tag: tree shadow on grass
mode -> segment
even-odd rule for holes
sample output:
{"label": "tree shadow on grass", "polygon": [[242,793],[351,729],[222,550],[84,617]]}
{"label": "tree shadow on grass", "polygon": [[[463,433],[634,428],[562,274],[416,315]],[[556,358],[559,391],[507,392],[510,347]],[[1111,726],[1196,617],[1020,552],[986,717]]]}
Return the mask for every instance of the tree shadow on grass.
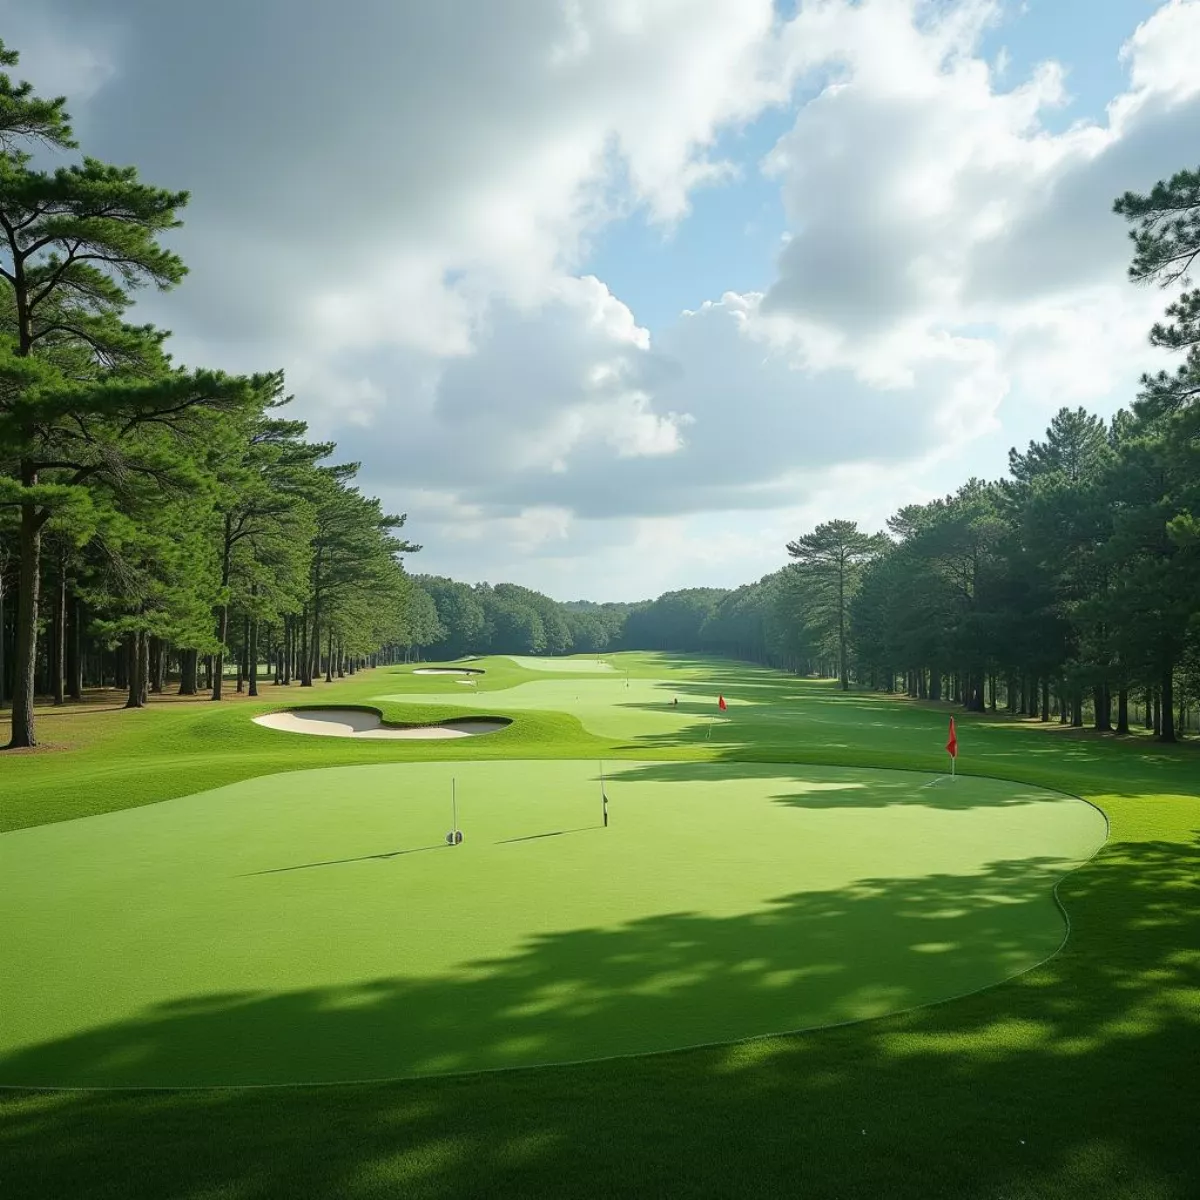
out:
{"label": "tree shadow on grass", "polygon": [[[1188,1200],[1200,1192],[1194,1122],[1200,1091],[1200,928],[1200,851],[1195,844],[1154,842],[1111,849],[1061,888],[1076,931],[1064,952],[1028,976],[961,1000],[869,1023],[756,1042],[574,1067],[330,1089],[7,1096],[0,1133],[6,1197],[253,1197],[646,1196],[974,1197]],[[507,1021],[548,1048],[577,1040],[580,1028],[626,1015],[659,1022],[666,994],[649,986],[667,973],[674,1008],[711,1003],[715,982],[741,1012],[768,989],[771,971],[795,965],[778,939],[762,932],[803,899],[790,897],[756,922],[680,914],[620,932],[584,931],[534,942],[514,962],[488,964],[492,974],[472,985],[481,1003],[509,1005]],[[28,1052],[15,1066],[26,1074],[85,1064],[98,1077],[200,1062],[213,1039],[236,1038],[241,1052],[304,1050],[305,1036],[343,1047],[413,1018],[412,992],[394,980],[362,984],[349,1005],[327,992],[208,999]],[[986,879],[894,881],[920,909],[949,902],[987,920]],[[870,911],[872,899],[829,893],[818,904]],[[905,935],[931,924],[952,932],[955,918],[906,917]],[[815,962],[837,966],[845,949],[827,943]],[[436,1029],[436,1009],[424,1007],[421,1028]]]}
{"label": "tree shadow on grass", "polygon": [[1040,858],[994,864],[978,875],[865,880],[838,890],[803,892],[780,898],[757,911],[722,917],[683,911],[620,925],[533,936],[511,956],[469,959],[472,931],[462,931],[463,968],[445,977],[402,974],[343,986],[247,996],[234,978],[221,980],[239,993],[230,1005],[186,1001],[154,1006],[137,1018],[0,1058],[0,1083],[103,1086],[201,1085],[318,1082],[486,1069],[641,1053],[875,1016],[994,983],[1052,953],[1063,935],[1048,889],[1069,865]]}
{"label": "tree shadow on grass", "polygon": [[947,811],[1027,805],[1063,798],[1060,794],[1032,785],[1011,784],[987,778],[937,776],[924,772],[899,769],[868,770],[858,767],[817,766],[787,762],[765,763],[720,759],[716,761],[680,760],[633,766],[614,765],[610,776],[614,799],[622,782],[708,783],[728,779],[795,780],[796,789],[771,796],[773,803],[804,809],[875,809],[896,806],[924,806]]}
{"label": "tree shadow on grass", "polygon": [[[946,711],[926,707],[888,708],[889,717],[903,711],[903,722],[890,721],[879,731],[845,707],[853,703],[843,698],[831,705],[823,694],[800,703],[776,706],[760,701],[719,713],[711,702],[707,685],[696,699],[686,699],[681,687],[679,711],[693,719],[683,729],[628,739],[616,748],[623,753],[671,756],[683,751],[700,751],[714,761],[803,762],[835,766],[902,767],[940,773],[945,769]],[[1191,746],[1166,747],[1137,740],[1065,740],[1049,736],[1044,725],[1019,721],[1005,722],[958,713],[961,774],[989,776],[1074,792],[1086,787],[1095,794],[1133,796],[1164,792],[1193,795],[1200,792],[1200,780]],[[743,699],[733,679],[724,694],[731,700]],[[647,713],[658,708],[642,704]]]}

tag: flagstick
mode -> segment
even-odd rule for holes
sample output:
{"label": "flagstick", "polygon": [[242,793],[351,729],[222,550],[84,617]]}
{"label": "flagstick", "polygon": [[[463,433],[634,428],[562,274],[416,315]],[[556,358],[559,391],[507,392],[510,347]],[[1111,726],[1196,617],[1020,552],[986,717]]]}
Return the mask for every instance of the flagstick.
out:
{"label": "flagstick", "polygon": [[[452,834],[457,834],[457,829],[456,789],[456,779],[452,776]],[[455,844],[457,840],[455,837]]]}

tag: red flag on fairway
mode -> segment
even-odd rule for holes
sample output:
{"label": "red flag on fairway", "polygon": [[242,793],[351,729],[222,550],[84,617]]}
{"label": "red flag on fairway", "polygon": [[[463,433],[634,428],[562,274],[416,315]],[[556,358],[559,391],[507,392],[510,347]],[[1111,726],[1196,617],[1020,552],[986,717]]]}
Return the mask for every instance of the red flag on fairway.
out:
{"label": "red flag on fairway", "polygon": [[954,719],[951,715],[949,725],[949,736],[946,745],[946,749],[948,753],[952,758],[956,759],[958,745]]}
{"label": "red flag on fairway", "polygon": [[724,712],[727,708],[727,704],[722,694],[719,697],[719,709]]}

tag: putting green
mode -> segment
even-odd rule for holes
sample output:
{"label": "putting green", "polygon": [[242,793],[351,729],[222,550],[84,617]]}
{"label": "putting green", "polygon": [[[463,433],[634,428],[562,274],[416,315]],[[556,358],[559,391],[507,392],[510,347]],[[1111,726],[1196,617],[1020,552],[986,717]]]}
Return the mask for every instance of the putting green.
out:
{"label": "putting green", "polygon": [[[596,763],[508,762],[361,765],[274,775],[151,806],[0,834],[0,1083],[20,1085],[188,1085],[350,1080],[517,1066],[645,1052],[870,1017],[981,988],[1035,965],[1061,944],[1065,925],[1052,897],[1053,881],[1098,849],[1106,833],[1102,816],[1085,803],[1029,787],[964,776],[953,783],[914,773],[735,763],[620,763],[609,774],[610,828],[602,828]],[[462,846],[447,847],[451,777],[456,777]]]}

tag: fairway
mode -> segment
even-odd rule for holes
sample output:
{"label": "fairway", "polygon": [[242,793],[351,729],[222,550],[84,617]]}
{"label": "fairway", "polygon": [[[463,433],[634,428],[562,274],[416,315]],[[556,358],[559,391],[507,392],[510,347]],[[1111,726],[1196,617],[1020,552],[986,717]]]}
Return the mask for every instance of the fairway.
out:
{"label": "fairway", "polygon": [[543,657],[511,655],[505,657],[524,669],[545,672],[596,673],[609,673],[614,670],[610,661],[598,659],[590,655],[567,657]]}
{"label": "fairway", "polygon": [[[159,804],[7,833],[0,840],[0,923],[7,931],[0,974],[0,1084],[179,1086],[334,1081],[480,1070],[633,1054],[868,1018],[973,991],[1026,970],[1054,953],[1066,933],[1051,887],[1105,840],[1105,819],[1084,802],[1036,788],[978,778],[779,764],[622,761],[606,768],[612,824],[603,829],[597,762],[379,763],[270,775]],[[451,778],[456,780],[462,846],[448,847]]]}
{"label": "fairway", "polygon": [[[703,737],[711,727],[711,737],[719,740],[729,719],[716,708],[717,694],[714,688],[711,700],[690,695],[696,685],[686,682],[682,691],[678,681],[635,678],[628,680],[611,672],[608,678],[538,680],[487,693],[486,706],[498,713],[518,711],[549,711],[567,713],[578,718],[586,731],[601,737],[628,739],[657,735],[674,735],[692,727]],[[440,702],[476,712],[482,703],[477,696],[456,693],[438,697]],[[376,696],[379,702],[413,704],[428,700],[427,692],[401,692]],[[727,699],[730,710],[746,702]]]}

